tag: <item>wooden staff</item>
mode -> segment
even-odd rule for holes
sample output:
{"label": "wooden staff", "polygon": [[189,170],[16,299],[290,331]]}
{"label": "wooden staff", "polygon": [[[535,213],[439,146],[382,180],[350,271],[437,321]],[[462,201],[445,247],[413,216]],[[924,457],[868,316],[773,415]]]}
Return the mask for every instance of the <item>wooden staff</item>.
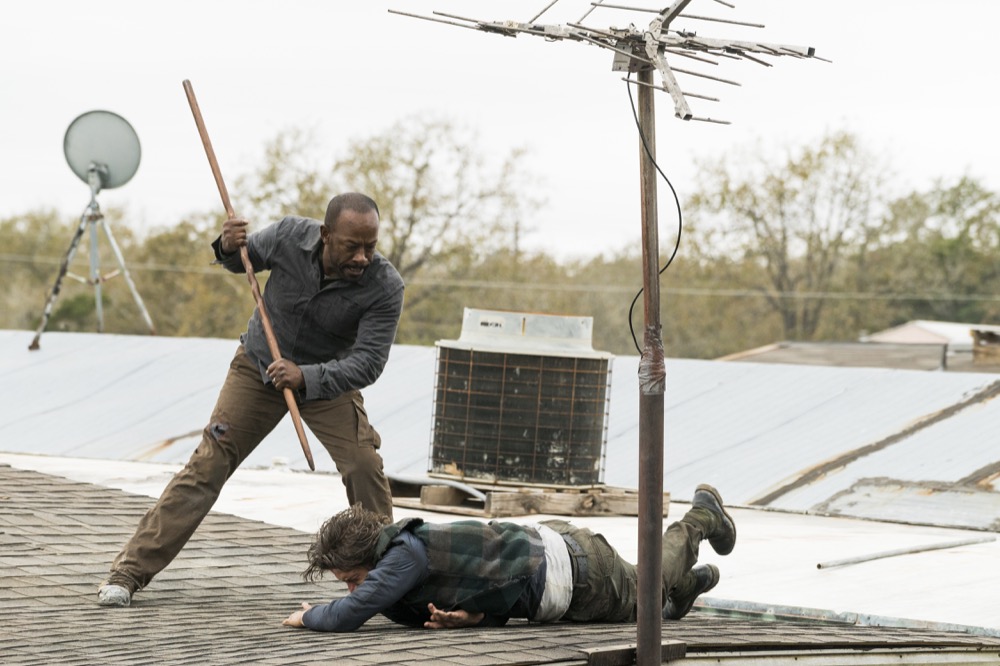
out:
{"label": "wooden staff", "polygon": [[[227,190],[190,81],[184,79],[183,86],[190,106],[215,180],[225,209],[229,219],[234,219],[235,215]],[[259,286],[248,253],[246,245],[240,245],[240,255],[262,322],[264,331],[273,360],[277,361],[282,358],[272,325],[264,304]],[[291,388],[285,386],[283,394],[302,448],[310,469],[315,471],[314,462],[301,420],[297,404]]]}

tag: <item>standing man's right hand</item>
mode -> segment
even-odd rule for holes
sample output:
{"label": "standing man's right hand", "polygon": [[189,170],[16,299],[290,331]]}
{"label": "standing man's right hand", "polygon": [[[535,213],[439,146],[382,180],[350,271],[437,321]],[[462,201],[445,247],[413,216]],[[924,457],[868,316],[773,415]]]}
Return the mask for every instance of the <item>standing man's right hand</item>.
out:
{"label": "standing man's right hand", "polygon": [[232,218],[225,221],[222,228],[220,248],[223,253],[228,254],[232,254],[238,251],[240,247],[246,245],[247,231],[248,221],[243,218]]}

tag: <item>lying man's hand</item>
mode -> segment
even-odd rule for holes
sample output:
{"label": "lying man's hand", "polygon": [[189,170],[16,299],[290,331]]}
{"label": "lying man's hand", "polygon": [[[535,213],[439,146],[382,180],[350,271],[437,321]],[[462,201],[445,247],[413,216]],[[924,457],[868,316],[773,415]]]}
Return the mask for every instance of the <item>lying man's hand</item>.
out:
{"label": "lying man's hand", "polygon": [[302,601],[302,610],[293,612],[289,617],[282,621],[282,625],[296,627],[304,627],[302,620],[304,613],[310,609],[312,605]]}
{"label": "lying man's hand", "polygon": [[430,615],[430,620],[424,623],[424,627],[431,629],[458,628],[478,625],[484,618],[484,613],[470,613],[464,610],[444,611],[436,608],[433,603],[429,603],[428,608]]}

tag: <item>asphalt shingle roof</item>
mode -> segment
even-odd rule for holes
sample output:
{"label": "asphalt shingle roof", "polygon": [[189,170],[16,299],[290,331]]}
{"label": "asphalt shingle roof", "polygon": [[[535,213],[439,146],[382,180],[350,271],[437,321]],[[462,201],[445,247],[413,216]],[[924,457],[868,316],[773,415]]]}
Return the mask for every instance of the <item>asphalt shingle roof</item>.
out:
{"label": "asphalt shingle roof", "polygon": [[[443,664],[448,665],[587,664],[587,650],[635,643],[635,625],[538,625],[517,621],[501,629],[432,632],[401,627],[377,616],[354,634],[324,634],[282,627],[280,621],[304,600],[319,602],[347,593],[345,586],[332,580],[309,584],[300,577],[311,534],[219,513],[210,514],[177,559],[123,610],[98,607],[95,592],[115,554],[153,501],[148,498],[0,464],[0,660],[5,664],[357,664]],[[693,611],[684,621],[664,624],[663,640],[681,642],[688,653],[807,649],[869,650],[883,648],[952,648],[998,654],[1000,639],[937,631],[738,620]]]}

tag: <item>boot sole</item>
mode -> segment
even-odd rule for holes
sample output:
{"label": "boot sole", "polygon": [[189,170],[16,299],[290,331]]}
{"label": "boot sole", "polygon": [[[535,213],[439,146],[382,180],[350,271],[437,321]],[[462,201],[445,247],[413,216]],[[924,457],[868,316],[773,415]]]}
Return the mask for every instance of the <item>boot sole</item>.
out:
{"label": "boot sole", "polygon": [[665,608],[663,614],[663,619],[674,621],[680,620],[688,614],[699,596],[712,589],[719,583],[721,576],[718,567],[712,564],[698,566],[710,571],[711,575],[706,586],[697,589],[689,601],[683,607],[674,607],[673,613],[668,614]]}

